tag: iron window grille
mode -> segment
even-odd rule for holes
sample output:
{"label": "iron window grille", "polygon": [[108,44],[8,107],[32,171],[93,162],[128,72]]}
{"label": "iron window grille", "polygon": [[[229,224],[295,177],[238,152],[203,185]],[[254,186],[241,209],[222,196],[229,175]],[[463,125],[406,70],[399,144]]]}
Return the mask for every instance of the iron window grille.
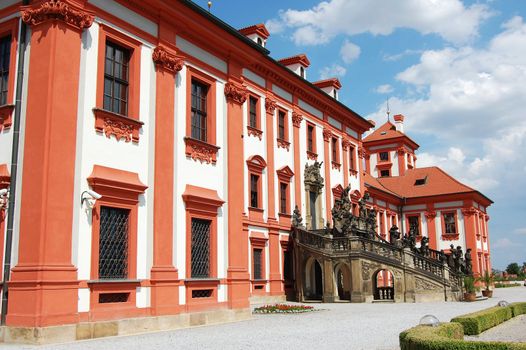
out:
{"label": "iron window grille", "polygon": [[380,173],[380,177],[389,177],[390,175],[390,171],[388,170],[381,170]]}
{"label": "iron window grille", "polygon": [[111,42],[106,42],[105,64],[104,71],[104,91],[103,108],[106,110],[123,115],[127,115],[128,111],[128,99],[129,77],[129,68],[130,50],[124,48]]}
{"label": "iron window grille", "polygon": [[210,278],[210,233],[211,221],[207,220],[192,218],[191,223],[191,278]]}
{"label": "iron window grille", "polygon": [[310,125],[308,125],[308,130],[307,134],[308,142],[308,151],[310,152],[314,152],[314,142],[313,137],[314,131],[314,127]]}
{"label": "iron window grille", "polygon": [[9,74],[10,58],[11,36],[9,35],[0,39],[0,105],[4,105],[7,103]]}
{"label": "iron window grille", "polygon": [[261,280],[262,278],[262,249],[254,249],[253,252],[254,256],[253,257],[253,276],[255,280]]}
{"label": "iron window grille", "polygon": [[288,185],[285,183],[280,183],[280,212],[282,213],[286,213],[288,212],[287,207],[287,195]]}
{"label": "iron window grille", "polygon": [[409,227],[411,232],[414,232],[415,235],[420,235],[419,218],[419,216],[411,216],[408,218],[409,222]]}
{"label": "iron window grille", "polygon": [[387,161],[389,160],[389,156],[388,152],[380,152],[379,156],[381,161]]}
{"label": "iron window grille", "polygon": [[285,112],[281,111],[279,111],[278,114],[278,135],[279,139],[283,140],[287,139],[285,137]]}
{"label": "iron window grille", "polygon": [[445,232],[447,234],[456,234],[456,228],[455,215],[452,213],[446,213],[445,215],[444,213]]}
{"label": "iron window grille", "polygon": [[251,184],[250,182],[251,190],[251,194],[250,203],[251,207],[256,208],[260,207],[259,206],[258,195],[258,188],[259,176],[257,175],[251,174]]}
{"label": "iron window grille", "polygon": [[192,79],[191,88],[192,88],[191,95],[191,137],[200,141],[207,142],[207,100],[208,86],[198,82]]}
{"label": "iron window grille", "polygon": [[129,218],[130,211],[126,209],[107,207],[102,206],[100,216],[99,253],[99,279],[126,279],[128,276],[128,240]]}
{"label": "iron window grille", "polygon": [[249,101],[249,105],[250,123],[250,127],[255,128],[257,128],[257,99],[254,97],[250,96]]}
{"label": "iron window grille", "polygon": [[209,298],[212,296],[213,292],[213,290],[211,289],[205,289],[201,290],[192,290],[192,298]]}

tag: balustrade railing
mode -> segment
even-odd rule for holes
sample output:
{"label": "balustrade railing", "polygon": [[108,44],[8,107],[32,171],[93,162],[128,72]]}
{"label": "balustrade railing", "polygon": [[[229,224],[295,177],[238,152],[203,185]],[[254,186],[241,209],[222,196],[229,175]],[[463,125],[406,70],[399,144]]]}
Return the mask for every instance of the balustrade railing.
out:
{"label": "balustrade railing", "polygon": [[377,287],[375,291],[374,299],[377,300],[394,300],[394,287]]}

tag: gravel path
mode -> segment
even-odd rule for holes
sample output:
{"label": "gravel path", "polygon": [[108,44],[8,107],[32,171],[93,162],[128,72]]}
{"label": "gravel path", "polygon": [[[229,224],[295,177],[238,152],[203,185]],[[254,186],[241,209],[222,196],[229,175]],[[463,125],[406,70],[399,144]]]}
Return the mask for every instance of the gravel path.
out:
{"label": "gravel path", "polygon": [[40,346],[0,345],[2,349],[45,349],[70,350],[85,349],[90,350],[113,349],[125,350],[166,349],[252,349],[256,348],[269,349],[333,349],[337,348],[356,349],[398,349],[398,335],[402,331],[418,324],[420,318],[428,313],[438,317],[440,321],[446,322],[455,316],[494,306],[499,300],[516,301],[526,301],[526,287],[515,287],[495,290],[493,299],[470,303],[457,302],[423,303],[359,304],[342,303],[332,304],[311,304],[322,311],[298,314],[255,315],[252,320],[234,323],[163,332],[152,333],[133,336],[105,338],[59,345]]}
{"label": "gravel path", "polygon": [[476,336],[466,336],[465,339],[467,340],[482,341],[495,341],[518,342],[526,342],[526,315],[521,315],[488,330]]}

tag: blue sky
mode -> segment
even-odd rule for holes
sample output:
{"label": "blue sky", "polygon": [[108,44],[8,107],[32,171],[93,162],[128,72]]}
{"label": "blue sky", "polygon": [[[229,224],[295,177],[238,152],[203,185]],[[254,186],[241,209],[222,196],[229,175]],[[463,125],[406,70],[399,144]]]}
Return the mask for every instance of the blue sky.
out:
{"label": "blue sky", "polygon": [[[340,92],[340,100],[366,118],[382,124],[385,120],[385,101],[389,96],[392,113],[406,115],[405,131],[420,144],[417,166],[437,165],[467,184],[476,188],[496,202],[490,209],[490,239],[493,267],[503,269],[511,262],[526,263],[526,186],[526,1],[498,0],[476,1],[444,0],[328,0],[323,2],[315,0],[250,1],[242,0],[214,0],[211,12],[234,27],[239,28],[258,23],[265,23],[271,32],[267,47],[275,59],[306,52],[311,62],[307,78],[312,81],[331,76],[338,76],[343,86]],[[194,0],[205,8],[207,1]]]}

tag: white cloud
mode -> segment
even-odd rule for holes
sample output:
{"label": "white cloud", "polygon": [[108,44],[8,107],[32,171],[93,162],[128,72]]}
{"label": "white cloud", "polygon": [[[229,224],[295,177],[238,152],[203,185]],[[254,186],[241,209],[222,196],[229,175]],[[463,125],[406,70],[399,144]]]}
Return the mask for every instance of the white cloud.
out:
{"label": "white cloud", "polygon": [[[521,17],[515,17],[503,25],[502,32],[494,36],[486,48],[475,49],[469,46],[422,52],[419,63],[399,73],[396,78],[406,85],[408,92],[405,97],[391,98],[390,105],[392,112],[405,114],[405,131],[417,139],[432,139],[433,150],[428,149],[418,155],[417,166],[438,165],[468,185],[483,191],[489,191],[488,195],[502,194],[510,198],[518,198],[522,193],[516,189],[526,187],[524,172],[526,165],[526,120],[524,116],[524,97],[526,93],[526,48],[526,26]],[[377,111],[365,118],[383,122],[385,116],[383,104],[378,106]]]}
{"label": "white cloud", "polygon": [[360,47],[347,40],[346,40],[341,48],[340,53],[342,59],[345,63],[349,64],[360,56],[361,51]]}
{"label": "white cloud", "polygon": [[388,94],[394,91],[393,87],[389,84],[384,84],[379,86],[375,89],[375,93],[376,92],[380,94]]}
{"label": "white cloud", "polygon": [[333,65],[327,67],[323,67],[320,71],[320,79],[325,79],[333,77],[343,77],[346,73],[346,68],[341,66],[337,64],[333,64]]}
{"label": "white cloud", "polygon": [[512,242],[510,239],[506,238],[500,238],[502,239],[498,239],[495,243],[493,243],[492,247],[496,249],[507,248],[509,248],[515,246],[520,245],[520,244]]}
{"label": "white cloud", "polygon": [[416,55],[416,54],[420,54],[424,51],[422,50],[415,50],[407,49],[402,52],[397,54],[384,54],[383,59],[385,61],[397,61],[407,56]]}
{"label": "white cloud", "polygon": [[330,0],[322,2],[308,10],[299,10],[289,9],[285,11],[280,11],[277,21],[281,21],[283,25],[294,30],[292,37],[296,44],[314,45],[328,42],[332,38],[339,34],[352,35],[369,32],[374,35],[388,35],[398,28],[411,28],[423,34],[436,33],[448,41],[457,44],[466,42],[477,35],[480,23],[491,15],[487,5],[477,4],[466,6],[459,0],[401,0],[395,1],[373,0],[366,1],[358,0]]}
{"label": "white cloud", "polygon": [[519,235],[521,235],[526,236],[526,227],[522,227],[524,228],[519,228],[514,230],[514,234]]}

